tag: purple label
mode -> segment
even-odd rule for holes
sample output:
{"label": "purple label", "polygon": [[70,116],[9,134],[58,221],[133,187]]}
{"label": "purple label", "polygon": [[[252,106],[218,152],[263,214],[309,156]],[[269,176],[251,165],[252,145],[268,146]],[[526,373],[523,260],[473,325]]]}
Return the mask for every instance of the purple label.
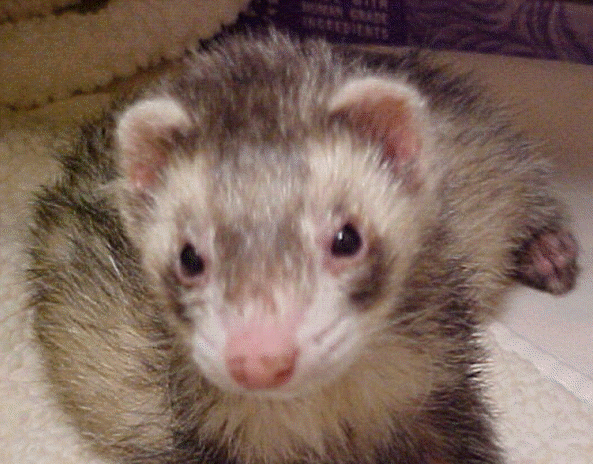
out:
{"label": "purple label", "polygon": [[322,36],[334,42],[353,43],[401,44],[405,42],[406,33],[402,1],[392,0],[255,0],[251,6],[252,12],[271,21],[278,28],[289,30],[303,36]]}

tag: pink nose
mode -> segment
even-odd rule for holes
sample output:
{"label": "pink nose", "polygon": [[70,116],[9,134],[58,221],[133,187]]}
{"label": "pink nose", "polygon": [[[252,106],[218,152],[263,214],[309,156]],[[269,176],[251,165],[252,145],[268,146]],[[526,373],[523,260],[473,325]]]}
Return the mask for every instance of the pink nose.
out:
{"label": "pink nose", "polygon": [[299,353],[293,335],[276,327],[257,327],[238,332],[232,333],[227,341],[225,357],[227,369],[230,375],[240,386],[250,389],[264,389],[278,387],[287,383],[293,376]]}
{"label": "pink nose", "polygon": [[278,387],[285,384],[292,378],[295,368],[298,352],[296,348],[292,348],[282,353],[270,354],[253,353],[233,356],[227,358],[227,367],[231,376],[237,383],[245,388],[252,389],[264,389]]}

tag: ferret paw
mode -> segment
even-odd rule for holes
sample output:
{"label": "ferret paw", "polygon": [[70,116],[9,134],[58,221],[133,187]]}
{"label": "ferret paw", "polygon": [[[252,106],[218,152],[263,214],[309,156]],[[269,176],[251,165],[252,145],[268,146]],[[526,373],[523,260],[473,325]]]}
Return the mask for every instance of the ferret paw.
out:
{"label": "ferret paw", "polygon": [[563,230],[553,232],[544,232],[528,240],[517,253],[517,265],[514,278],[524,284],[557,295],[563,294],[569,291],[574,287],[578,270],[577,262],[578,250],[577,242],[570,232]]}

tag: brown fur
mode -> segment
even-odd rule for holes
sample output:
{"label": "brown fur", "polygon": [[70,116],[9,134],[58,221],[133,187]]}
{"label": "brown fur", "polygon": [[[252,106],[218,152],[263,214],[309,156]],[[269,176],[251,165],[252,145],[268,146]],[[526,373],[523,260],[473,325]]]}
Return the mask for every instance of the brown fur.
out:
{"label": "brown fur", "polygon": [[[508,127],[507,119],[463,79],[453,78],[415,54],[399,58],[343,56],[321,42],[297,44],[274,32],[265,40],[237,38],[193,56],[180,76],[158,83],[120,116],[117,130],[111,114],[98,126],[84,129],[79,146],[64,157],[64,178],[38,195],[31,248],[31,303],[35,310],[35,329],[45,356],[49,378],[70,418],[101,454],[125,463],[443,463],[502,463],[482,394],[478,367],[483,355],[476,339],[477,321],[492,308],[514,278],[523,279],[516,262],[529,264],[525,245],[541,233],[563,230],[563,211],[550,192],[548,166],[524,139]],[[193,362],[191,340],[206,312],[222,310],[209,302],[215,297],[224,301],[224,307],[252,311],[244,302],[265,301],[272,289],[294,304],[309,307],[325,295],[317,290],[333,281],[343,307],[330,309],[357,322],[354,357],[334,374],[311,379],[288,396],[246,394],[221,388]],[[335,262],[319,254],[319,231],[334,231],[343,221],[353,221],[364,237],[363,257]],[[171,260],[184,240],[191,240],[206,259],[207,275],[182,282]],[[360,101],[359,87],[390,97]],[[270,306],[282,319],[291,308]],[[169,114],[169,124],[158,115]],[[157,102],[140,108],[143,101]]]}

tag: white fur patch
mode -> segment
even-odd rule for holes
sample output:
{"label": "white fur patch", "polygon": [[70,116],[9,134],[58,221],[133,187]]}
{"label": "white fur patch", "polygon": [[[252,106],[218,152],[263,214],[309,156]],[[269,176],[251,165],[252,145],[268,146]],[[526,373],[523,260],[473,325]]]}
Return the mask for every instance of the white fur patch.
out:
{"label": "white fur patch", "polygon": [[122,116],[118,122],[116,133],[116,138],[120,155],[120,164],[134,188],[141,189],[151,185],[155,177],[155,172],[167,162],[167,146],[163,147],[163,142],[169,142],[174,132],[181,132],[188,129],[192,123],[191,118],[178,102],[170,98],[161,97],[138,102],[129,108]]}
{"label": "white fur patch", "polygon": [[191,123],[191,119],[187,113],[178,102],[170,98],[162,97],[141,101],[131,106],[122,116],[119,120],[116,135],[120,146],[124,151],[133,150],[137,142],[136,138],[148,136],[152,133],[159,133],[168,128],[176,128],[183,129],[189,127]]}
{"label": "white fur patch", "polygon": [[427,104],[424,99],[414,87],[403,82],[392,79],[382,78],[381,77],[366,77],[354,78],[347,82],[331,99],[329,105],[330,112],[337,111],[361,101],[379,99],[383,97],[388,96],[404,100],[410,108],[419,110]]}

